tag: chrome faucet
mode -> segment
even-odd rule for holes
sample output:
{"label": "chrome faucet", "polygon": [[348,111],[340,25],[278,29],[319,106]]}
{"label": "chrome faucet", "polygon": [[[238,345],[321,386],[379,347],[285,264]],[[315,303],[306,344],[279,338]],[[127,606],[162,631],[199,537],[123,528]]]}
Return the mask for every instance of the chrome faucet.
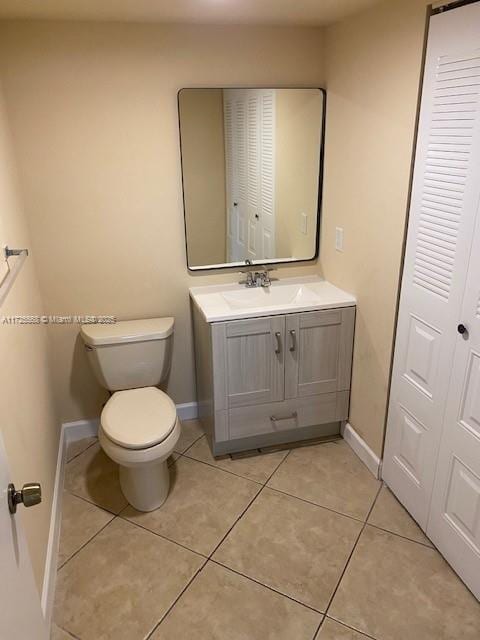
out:
{"label": "chrome faucet", "polygon": [[263,271],[248,271],[247,274],[246,279],[239,282],[239,284],[245,284],[246,288],[262,287],[266,288],[270,287],[272,280],[269,275],[270,270],[263,266]]}

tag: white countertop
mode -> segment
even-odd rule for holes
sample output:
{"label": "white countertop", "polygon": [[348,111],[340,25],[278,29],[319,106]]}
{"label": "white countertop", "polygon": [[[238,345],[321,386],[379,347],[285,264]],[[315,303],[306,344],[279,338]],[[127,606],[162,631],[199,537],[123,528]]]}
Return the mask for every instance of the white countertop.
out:
{"label": "white countertop", "polygon": [[306,276],[308,277],[286,278],[274,280],[269,288],[248,288],[237,283],[222,285],[211,285],[189,288],[191,298],[208,323],[246,318],[250,318],[343,307],[356,306],[356,301],[355,297],[317,276]]}

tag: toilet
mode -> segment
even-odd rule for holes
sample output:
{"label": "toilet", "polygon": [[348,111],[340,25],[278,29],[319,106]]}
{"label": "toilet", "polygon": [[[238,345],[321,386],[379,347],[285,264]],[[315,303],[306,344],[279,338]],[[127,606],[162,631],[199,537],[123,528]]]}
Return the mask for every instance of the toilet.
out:
{"label": "toilet", "polygon": [[106,455],[119,465],[119,475],[122,492],[129,503],[138,511],[151,511],[161,506],[167,497],[169,489],[169,476],[167,462],[179,438],[181,427],[174,402],[168,395],[156,387],[167,375],[171,365],[174,319],[170,317],[122,321],[113,324],[84,324],[80,330],[90,364],[100,384],[113,393],[105,405],[100,418],[99,441]]}

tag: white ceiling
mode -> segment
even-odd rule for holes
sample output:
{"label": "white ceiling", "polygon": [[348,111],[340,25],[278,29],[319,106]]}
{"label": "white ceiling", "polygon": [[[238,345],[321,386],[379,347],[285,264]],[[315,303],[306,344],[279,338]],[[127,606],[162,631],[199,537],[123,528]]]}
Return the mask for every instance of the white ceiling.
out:
{"label": "white ceiling", "polygon": [[0,18],[66,19],[71,20],[106,20],[185,23],[290,25],[323,25],[328,24],[376,3],[379,0],[0,0]]}

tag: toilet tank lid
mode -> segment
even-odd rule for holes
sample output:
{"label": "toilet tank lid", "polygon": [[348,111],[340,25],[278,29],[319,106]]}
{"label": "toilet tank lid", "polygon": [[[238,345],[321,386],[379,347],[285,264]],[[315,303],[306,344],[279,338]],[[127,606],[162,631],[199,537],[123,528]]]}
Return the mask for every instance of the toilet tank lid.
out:
{"label": "toilet tank lid", "polygon": [[174,323],[174,317],[165,317],[163,318],[156,318],[135,320],[121,321],[109,324],[86,324],[81,326],[81,334],[85,343],[89,345],[99,345],[116,344],[154,340],[165,339],[173,333]]}

